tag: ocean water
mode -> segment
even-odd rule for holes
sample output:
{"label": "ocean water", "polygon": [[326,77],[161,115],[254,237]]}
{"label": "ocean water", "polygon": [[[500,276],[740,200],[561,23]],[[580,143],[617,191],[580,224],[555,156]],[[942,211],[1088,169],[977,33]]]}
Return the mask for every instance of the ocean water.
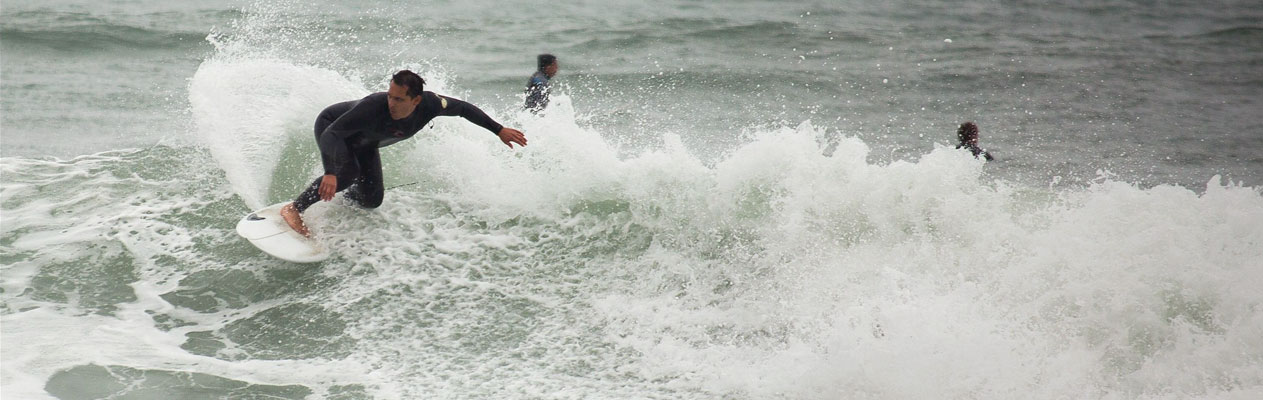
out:
{"label": "ocean water", "polygon": [[[974,398],[1253,399],[1263,397],[1263,203],[1263,8],[1250,1],[1182,2],[595,2],[215,1],[192,3],[140,0],[106,3],[78,1],[4,3],[0,18],[0,397],[18,399],[879,399]],[[529,137],[531,146],[512,150],[460,118],[442,118],[411,140],[384,149],[387,199],[379,210],[362,210],[337,200],[312,207],[307,221],[335,256],[319,265],[288,264],[268,257],[234,234],[235,222],[251,209],[291,198],[319,172],[311,125],[322,107],[377,91],[401,67],[421,72],[431,90],[468,100]],[[539,52],[555,53],[562,64],[552,105],[541,117],[520,111],[523,87]],[[995,162],[984,163],[952,147],[956,125],[976,120]]]}

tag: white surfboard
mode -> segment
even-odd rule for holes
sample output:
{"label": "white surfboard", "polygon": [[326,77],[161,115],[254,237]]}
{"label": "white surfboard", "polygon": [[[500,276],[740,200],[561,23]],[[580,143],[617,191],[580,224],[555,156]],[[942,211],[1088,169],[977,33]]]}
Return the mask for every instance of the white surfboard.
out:
{"label": "white surfboard", "polygon": [[258,248],[268,254],[283,260],[298,263],[311,263],[323,261],[329,257],[330,253],[314,239],[303,236],[292,229],[280,214],[280,209],[290,202],[283,202],[252,212],[239,221],[236,227],[237,233]]}

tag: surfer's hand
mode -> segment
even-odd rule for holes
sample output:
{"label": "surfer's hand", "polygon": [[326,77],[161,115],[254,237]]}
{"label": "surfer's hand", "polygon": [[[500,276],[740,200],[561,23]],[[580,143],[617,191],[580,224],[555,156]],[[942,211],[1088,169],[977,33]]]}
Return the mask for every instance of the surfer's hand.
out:
{"label": "surfer's hand", "polygon": [[521,146],[527,146],[527,140],[522,132],[512,128],[504,127],[497,134],[502,142],[511,148],[513,147],[513,143],[516,143]]}
{"label": "surfer's hand", "polygon": [[324,201],[330,201],[336,193],[337,189],[337,179],[336,175],[328,174],[323,176],[321,183],[318,189],[319,196]]}

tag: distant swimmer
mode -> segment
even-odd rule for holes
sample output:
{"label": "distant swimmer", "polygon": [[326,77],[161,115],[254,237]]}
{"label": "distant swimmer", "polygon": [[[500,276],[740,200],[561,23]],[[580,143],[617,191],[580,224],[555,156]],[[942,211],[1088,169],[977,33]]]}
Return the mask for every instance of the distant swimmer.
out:
{"label": "distant swimmer", "polygon": [[314,130],[325,174],[318,178],[292,202],[282,208],[280,213],[291,228],[305,236],[310,235],[300,215],[319,200],[330,201],[337,192],[346,191],[346,198],[365,208],[377,208],[384,198],[383,176],[379,148],[410,138],[437,116],[459,116],[496,134],[502,142],[512,148],[514,143],[525,147],[528,142],[521,131],[501,125],[471,103],[423,90],[424,80],[412,71],[402,70],[393,75],[387,92],[373,93],[361,99],[334,104],[324,109],[316,120]]}
{"label": "distant swimmer", "polygon": [[956,148],[958,149],[965,148],[969,149],[976,158],[981,155],[988,161],[994,160],[994,157],[985,150],[978,146],[979,134],[979,127],[973,122],[964,122],[958,129],[957,133],[959,142]]}
{"label": "distant swimmer", "polygon": [[550,54],[540,54],[537,58],[537,71],[529,78],[526,90],[526,98],[524,108],[534,112],[538,112],[545,108],[549,102],[550,88],[550,79],[555,76],[559,68],[559,64],[556,57]]}

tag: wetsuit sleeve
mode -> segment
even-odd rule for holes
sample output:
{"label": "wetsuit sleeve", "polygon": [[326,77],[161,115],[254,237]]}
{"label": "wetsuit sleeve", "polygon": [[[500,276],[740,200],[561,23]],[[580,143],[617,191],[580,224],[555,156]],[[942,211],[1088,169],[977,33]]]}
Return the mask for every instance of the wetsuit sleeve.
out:
{"label": "wetsuit sleeve", "polygon": [[446,103],[438,114],[446,116],[459,116],[498,135],[503,126],[487,115],[482,110],[470,103],[458,99],[442,96],[438,96]]}
{"label": "wetsuit sleeve", "polygon": [[317,142],[319,149],[323,156],[322,161],[325,173],[335,175],[339,173],[342,166],[348,163],[351,158],[350,150],[346,143],[347,139],[371,125],[375,102],[365,99],[359,102],[348,111],[339,117],[322,132]]}

